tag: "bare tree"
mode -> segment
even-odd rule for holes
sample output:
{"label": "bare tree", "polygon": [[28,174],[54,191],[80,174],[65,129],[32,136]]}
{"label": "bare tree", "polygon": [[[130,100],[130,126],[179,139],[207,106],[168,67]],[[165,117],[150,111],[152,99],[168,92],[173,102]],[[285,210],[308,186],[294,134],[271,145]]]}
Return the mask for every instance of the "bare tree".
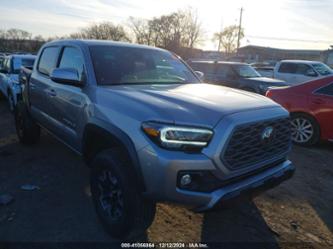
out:
{"label": "bare tree", "polygon": [[[238,25],[232,25],[227,27],[221,32],[215,33],[213,37],[213,40],[219,42],[222,46],[227,54],[229,54],[235,52],[237,47],[237,39],[238,35],[239,27]],[[244,29],[241,29],[240,35],[240,39],[244,38]]]}
{"label": "bare tree", "polygon": [[199,19],[198,13],[190,8],[191,9],[188,9],[183,12],[184,18],[184,22],[185,26],[184,28],[185,32],[184,34],[187,44],[188,47],[191,48],[198,44],[202,41],[202,37],[204,32],[202,26],[202,25]]}
{"label": "bare tree", "polygon": [[30,40],[32,36],[32,34],[24,30],[18,29],[13,29],[15,28],[7,30],[6,34],[6,38],[18,41],[16,40]]}
{"label": "bare tree", "polygon": [[86,28],[81,29],[79,32],[71,34],[70,37],[76,39],[95,39],[104,40],[123,41],[130,41],[130,40],[125,30],[122,26],[118,25],[114,25],[113,23],[109,22],[104,22],[97,24],[93,24]]}
{"label": "bare tree", "polygon": [[129,24],[137,42],[143,44],[152,45],[169,49],[174,50],[174,51],[182,47],[191,48],[195,47],[201,40],[203,32],[197,13],[191,9],[187,9],[172,13],[168,15],[164,15],[148,20],[139,19],[131,17],[129,20]]}
{"label": "bare tree", "polygon": [[141,44],[152,45],[153,43],[153,32],[149,24],[149,21],[145,19],[130,17],[129,20],[129,26],[132,31],[134,34],[136,43]]}

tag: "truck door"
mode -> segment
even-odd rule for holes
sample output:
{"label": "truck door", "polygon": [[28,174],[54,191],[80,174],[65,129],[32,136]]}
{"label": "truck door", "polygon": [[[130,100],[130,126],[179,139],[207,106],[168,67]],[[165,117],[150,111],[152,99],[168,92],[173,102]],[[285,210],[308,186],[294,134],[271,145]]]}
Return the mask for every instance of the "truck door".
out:
{"label": "truck door", "polygon": [[319,76],[317,72],[310,66],[306,64],[302,63],[299,63],[298,65],[297,63],[296,78],[295,82],[300,83],[301,83],[312,80]]}
{"label": "truck door", "polygon": [[[84,113],[88,101],[83,87],[75,86],[72,85],[53,82],[51,91],[52,91],[51,103],[53,107],[50,113],[54,123],[54,133],[63,141],[74,149],[78,149],[80,145],[79,140],[79,131],[83,129],[81,119],[85,117]],[[59,63],[58,68],[68,68],[75,69],[83,81],[84,76],[85,78],[84,61],[83,56],[79,48],[73,47],[63,47]]]}
{"label": "truck door", "polygon": [[221,85],[228,86],[228,87],[237,88],[239,85],[239,78],[236,73],[232,67],[232,66],[225,64],[218,64],[217,66],[216,73],[219,81]]}
{"label": "truck door", "polygon": [[52,125],[53,121],[50,115],[50,113],[54,107],[53,108],[51,100],[52,98],[52,87],[53,83],[50,77],[51,71],[55,68],[57,63],[60,50],[60,47],[56,46],[51,46],[43,49],[41,54],[37,65],[36,70],[34,70],[29,82],[29,99],[31,106],[31,113],[33,117],[37,120],[46,128],[52,131]]}

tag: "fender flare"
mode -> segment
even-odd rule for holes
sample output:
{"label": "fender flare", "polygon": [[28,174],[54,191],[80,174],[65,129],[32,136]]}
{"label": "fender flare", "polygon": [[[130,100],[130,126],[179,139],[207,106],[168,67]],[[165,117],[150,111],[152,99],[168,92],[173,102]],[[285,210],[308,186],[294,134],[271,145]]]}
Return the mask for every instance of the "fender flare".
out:
{"label": "fender flare", "polygon": [[85,150],[84,152],[86,146],[85,142],[87,141],[87,137],[90,132],[97,132],[103,135],[104,138],[112,140],[116,139],[122,146],[130,157],[136,176],[138,181],[139,187],[142,192],[145,191],[145,187],[144,180],[136,149],[133,142],[127,134],[120,129],[114,125],[109,123],[106,124],[104,121],[95,119],[87,123],[84,129],[82,140],[81,151],[84,156]]}

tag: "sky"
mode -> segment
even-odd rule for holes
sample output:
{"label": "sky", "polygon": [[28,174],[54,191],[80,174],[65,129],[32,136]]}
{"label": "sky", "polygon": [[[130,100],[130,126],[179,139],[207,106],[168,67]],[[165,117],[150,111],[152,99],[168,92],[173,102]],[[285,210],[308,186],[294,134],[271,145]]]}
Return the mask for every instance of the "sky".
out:
{"label": "sky", "polygon": [[213,33],[221,30],[225,27],[239,22],[240,7],[244,8],[242,24],[245,31],[245,37],[242,41],[241,46],[250,45],[294,49],[328,49],[333,43],[333,0],[221,0],[91,0],[87,1],[83,0],[0,0],[0,29],[18,28],[26,30],[36,35],[41,35],[45,37],[60,36],[75,32],[91,23],[96,23],[104,21],[110,21],[116,24],[128,25],[128,16],[138,17],[147,19],[190,7],[197,11],[204,30],[204,37],[205,41],[198,47],[207,50],[213,50],[217,48],[217,44],[212,41]]}

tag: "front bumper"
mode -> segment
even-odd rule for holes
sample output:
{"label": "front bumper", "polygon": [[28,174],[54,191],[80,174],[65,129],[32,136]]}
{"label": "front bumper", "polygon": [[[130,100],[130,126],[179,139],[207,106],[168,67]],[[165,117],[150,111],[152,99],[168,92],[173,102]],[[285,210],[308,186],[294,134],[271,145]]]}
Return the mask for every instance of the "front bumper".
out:
{"label": "front bumper", "polygon": [[[182,159],[181,157],[182,153],[178,152],[171,152],[163,155],[165,157],[158,157],[152,151],[144,153],[140,153],[141,155],[145,154],[144,160],[140,159],[148,165],[141,165],[146,169],[144,172],[144,178],[146,186],[146,191],[145,196],[151,199],[181,204],[187,206],[195,211],[201,212],[211,209],[223,203],[245,195],[251,195],[256,192],[271,188],[279,184],[293,175],[295,168],[289,159],[284,161],[253,174],[236,181],[232,181],[228,184],[211,192],[202,192],[185,190],[177,187],[177,176],[180,171],[194,170],[209,170],[214,174],[218,171],[212,161],[204,155],[191,155],[191,161],[186,153]],[[222,178],[220,183],[223,183]],[[174,155],[176,153],[179,155]]]}
{"label": "front bumper", "polygon": [[194,210],[200,212],[208,210],[216,207],[225,205],[230,203],[241,198],[245,198],[252,197],[262,192],[275,187],[286,180],[290,179],[293,175],[295,171],[295,167],[291,163],[290,161],[286,161],[276,169],[272,169],[252,177],[245,180],[217,190],[210,194],[210,201],[205,205],[193,208]]}

